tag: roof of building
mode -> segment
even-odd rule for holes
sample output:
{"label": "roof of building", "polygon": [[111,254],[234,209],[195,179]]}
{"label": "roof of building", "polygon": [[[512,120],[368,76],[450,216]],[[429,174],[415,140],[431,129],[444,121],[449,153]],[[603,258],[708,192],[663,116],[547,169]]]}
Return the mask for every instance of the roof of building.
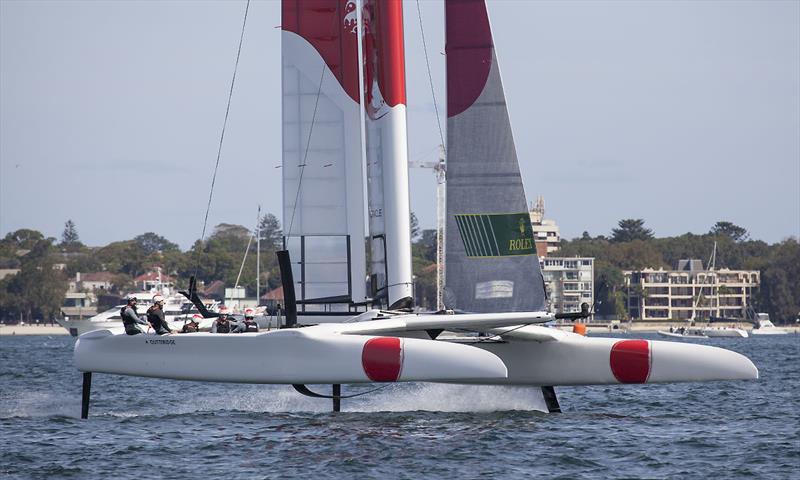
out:
{"label": "roof of building", "polygon": [[8,276],[14,275],[20,272],[22,270],[18,269],[0,269],[0,280]]}
{"label": "roof of building", "polygon": [[111,283],[114,276],[113,272],[101,271],[99,272],[89,272],[80,274],[80,282],[107,282]]}
{"label": "roof of building", "polygon": [[220,296],[220,297],[224,295],[225,283],[219,280],[216,280],[203,287],[201,295],[212,296]]}
{"label": "roof of building", "polygon": [[280,286],[265,293],[260,299],[267,300],[283,300],[284,297],[283,292],[283,288],[284,287]]}
{"label": "roof of building", "polygon": [[677,270],[682,271],[700,271],[704,270],[703,268],[703,264],[702,260],[696,259],[679,259]]}

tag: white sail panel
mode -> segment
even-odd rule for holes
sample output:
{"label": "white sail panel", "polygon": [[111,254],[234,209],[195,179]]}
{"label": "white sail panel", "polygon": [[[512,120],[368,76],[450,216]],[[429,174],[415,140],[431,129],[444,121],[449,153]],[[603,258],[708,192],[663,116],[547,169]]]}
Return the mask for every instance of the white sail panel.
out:
{"label": "white sail panel", "polygon": [[284,0],[282,25],[283,131],[283,222],[286,245],[292,259],[298,300],[335,297],[361,303],[366,299],[366,258],[364,240],[366,234],[363,187],[361,124],[358,85],[358,38],[355,20],[355,3],[351,1]]}

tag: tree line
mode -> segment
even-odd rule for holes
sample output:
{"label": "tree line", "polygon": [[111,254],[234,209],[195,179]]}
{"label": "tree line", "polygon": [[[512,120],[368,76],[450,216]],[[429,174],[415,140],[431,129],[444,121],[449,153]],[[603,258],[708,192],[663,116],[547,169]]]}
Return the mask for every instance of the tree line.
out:
{"label": "tree line", "polygon": [[638,270],[649,268],[670,270],[675,269],[680,259],[702,259],[705,269],[716,241],[716,268],[728,268],[732,270],[757,270],[761,272],[761,285],[754,298],[754,307],[759,311],[768,312],[774,322],[793,322],[800,311],[800,244],[795,236],[771,245],[759,240],[751,240],[746,229],[727,221],[719,221],[705,234],[688,233],[673,237],[656,238],[652,230],[645,227],[643,219],[625,219],[620,221],[608,236],[601,235],[593,237],[585,231],[581,237],[570,240],[562,240],[559,256],[586,256],[595,258],[595,297],[598,302],[596,308],[598,313],[625,317],[626,294],[623,275],[623,270]]}
{"label": "tree line", "polygon": [[[75,278],[76,273],[107,272],[112,273],[110,296],[121,295],[136,289],[134,279],[158,266],[164,274],[174,277],[178,288],[187,288],[189,276],[195,275],[200,282],[222,281],[227,287],[233,287],[241,270],[239,285],[245,288],[249,296],[256,296],[256,244],[252,230],[242,226],[224,223],[217,225],[210,236],[203,241],[198,240],[186,251],[181,251],[178,245],[153,232],[146,232],[130,240],[114,242],[101,247],[89,247],[81,243],[76,224],[68,219],[60,240],[45,236],[36,230],[22,229],[7,234],[0,242],[0,269],[19,269],[18,273],[0,279],[0,319],[11,318],[19,320],[51,319],[58,315],[71,279]],[[280,285],[280,276],[274,252],[282,247],[282,235],[279,222],[273,214],[266,214],[259,221],[259,233],[261,242],[260,269],[261,293]]]}
{"label": "tree line", "polygon": [[[59,314],[69,280],[77,273],[105,271],[113,274],[111,293],[120,295],[134,289],[133,279],[159,265],[164,273],[175,278],[178,288],[186,287],[190,276],[195,275],[199,281],[209,283],[220,279],[228,288],[234,285],[241,269],[239,285],[245,287],[248,296],[262,295],[267,291],[280,285],[280,274],[274,252],[282,248],[282,234],[280,222],[273,214],[266,214],[259,221],[261,252],[260,279],[261,291],[256,293],[256,245],[252,230],[240,225],[220,223],[205,241],[198,240],[185,252],[178,245],[153,232],[146,232],[130,240],[116,242],[100,247],[88,247],[81,242],[75,222],[67,220],[60,241],[34,230],[21,229],[6,235],[0,242],[0,269],[19,269],[19,273],[0,279],[0,318],[31,319],[50,319]],[[625,316],[625,294],[623,271],[650,268],[674,269],[679,259],[696,258],[706,259],[717,241],[717,268],[761,270],[761,286],[755,299],[757,310],[768,312],[777,322],[795,319],[800,309],[800,247],[796,237],[772,245],[749,238],[747,230],[729,222],[719,221],[705,235],[688,233],[674,237],[657,238],[641,219],[624,219],[607,235],[590,236],[587,231],[579,238],[561,241],[561,250],[554,256],[586,256],[595,258],[595,283],[596,311],[601,314]],[[430,311],[436,308],[436,232],[432,229],[422,231],[412,213],[412,257],[417,305]]]}

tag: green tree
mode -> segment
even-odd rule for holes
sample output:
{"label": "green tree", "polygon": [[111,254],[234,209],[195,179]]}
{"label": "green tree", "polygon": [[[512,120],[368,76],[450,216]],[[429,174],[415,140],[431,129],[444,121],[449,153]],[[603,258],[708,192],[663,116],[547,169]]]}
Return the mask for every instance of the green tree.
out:
{"label": "green tree", "polygon": [[177,244],[171,242],[165,238],[152,232],[147,232],[134,238],[133,241],[147,256],[155,253],[174,252],[180,250]]}
{"label": "green tree", "polygon": [[283,249],[283,237],[280,223],[276,216],[270,213],[267,213],[260,218],[259,225],[259,233],[262,244],[262,248],[268,249],[273,251]]}
{"label": "green tree", "polygon": [[635,240],[642,240],[644,241],[653,239],[653,231],[644,227],[644,219],[623,219],[618,222],[618,228],[613,229],[611,241],[619,243],[622,242],[629,242]]}
{"label": "green tree", "polygon": [[61,240],[60,246],[67,251],[75,251],[80,249],[83,245],[80,241],[75,223],[70,219],[68,219],[63,230]]}
{"label": "green tree", "polygon": [[727,221],[719,221],[710,229],[709,234],[715,236],[724,236],[735,242],[740,242],[748,239],[749,235],[746,229]]}
{"label": "green tree", "polygon": [[31,321],[35,319],[51,320],[58,315],[67,289],[67,279],[61,271],[53,269],[53,257],[55,253],[52,239],[41,239],[31,246],[30,251],[21,258],[20,272],[0,282],[0,315]]}
{"label": "green tree", "polygon": [[410,212],[410,223],[411,239],[412,243],[418,239],[421,233],[418,220],[414,212]]}
{"label": "green tree", "polygon": [[113,242],[99,249],[95,253],[95,258],[101,265],[103,269],[109,271],[117,273],[124,273],[134,278],[139,275],[145,272],[152,264],[148,262],[148,254],[135,240],[127,240],[125,241]]}
{"label": "green tree", "polygon": [[16,231],[8,233],[4,239],[4,242],[12,246],[16,249],[30,249],[40,241],[44,239],[44,236],[38,231],[30,229],[20,229]]}
{"label": "green tree", "polygon": [[761,289],[759,297],[759,305],[770,313],[770,318],[777,323],[789,323],[794,320],[800,311],[800,271],[800,244],[796,238],[791,238],[773,246],[768,265],[761,277]]}

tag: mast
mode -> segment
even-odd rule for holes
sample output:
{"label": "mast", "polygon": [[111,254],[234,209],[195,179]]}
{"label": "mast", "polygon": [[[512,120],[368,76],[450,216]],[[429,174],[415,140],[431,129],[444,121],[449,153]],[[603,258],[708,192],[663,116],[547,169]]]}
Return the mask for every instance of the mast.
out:
{"label": "mast", "polygon": [[406,115],[406,98],[402,2],[398,0],[364,0],[362,9],[363,31],[362,41],[363,61],[363,107],[365,111],[365,135],[370,249],[371,255],[370,276],[373,298],[391,309],[412,307],[413,303],[413,289],[411,259],[410,215]]}

